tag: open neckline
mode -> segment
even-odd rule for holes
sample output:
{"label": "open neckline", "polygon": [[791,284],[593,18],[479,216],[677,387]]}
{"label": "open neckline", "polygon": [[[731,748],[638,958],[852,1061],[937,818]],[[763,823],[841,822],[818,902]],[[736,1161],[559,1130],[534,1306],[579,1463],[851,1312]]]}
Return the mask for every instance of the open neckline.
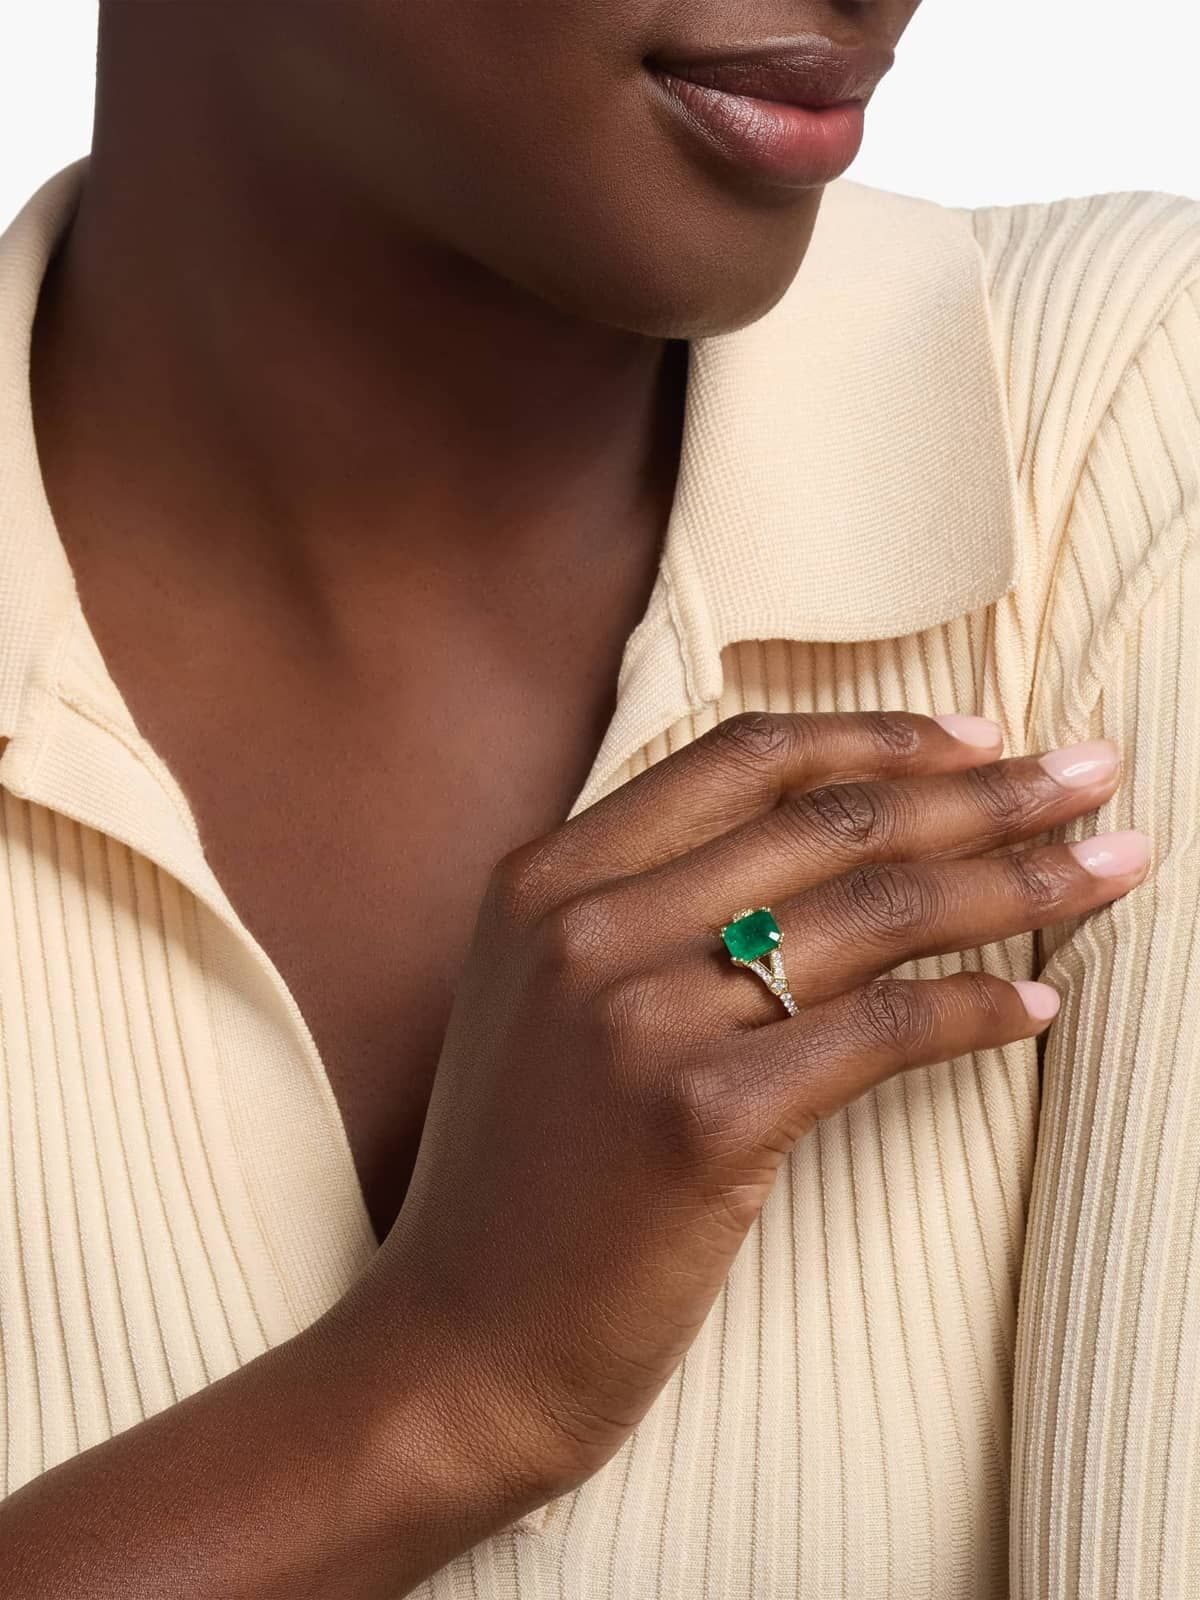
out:
{"label": "open neckline", "polygon": [[[177,775],[142,732],[109,667],[82,604],[73,568],[49,504],[33,422],[31,354],[33,329],[48,264],[73,212],[47,205],[31,224],[42,270],[30,273],[20,327],[24,343],[24,390],[15,424],[31,497],[25,555],[44,633],[20,735],[3,752],[5,783],[20,797],[49,806],[143,854],[182,883],[233,934],[264,976],[299,1048],[328,1126],[316,1164],[323,1181],[331,1177],[354,1216],[352,1253],[360,1264],[379,1249],[341,1110],[312,1030],[280,969],[237,912],[204,851],[194,809]],[[628,758],[695,704],[693,678],[672,592],[672,561],[690,528],[688,461],[695,451],[697,363],[689,347],[680,464],[654,581],[642,616],[625,639],[612,713],[564,821],[592,802]],[[228,1062],[226,1097],[235,1110],[230,1124],[243,1174],[258,1191],[260,1215],[277,1219],[263,1230],[286,1283],[291,1244],[300,1244],[310,1258],[321,1246],[321,1220],[309,1214],[303,1193],[292,1196],[303,1217],[284,1213],[270,1194],[275,1175],[263,1167],[252,1133],[262,1110],[254,1098],[253,1063]],[[56,179],[63,193],[82,178],[82,161]],[[311,1141],[311,1131],[298,1123],[293,1130],[297,1142]]]}
{"label": "open neckline", "polygon": [[[55,529],[59,551],[72,588],[69,616],[58,658],[58,678],[53,690],[60,705],[105,731],[117,761],[135,760],[154,783],[173,816],[174,839],[189,852],[186,859],[139,836],[138,817],[112,818],[105,829],[179,879],[233,934],[266,976],[286,1016],[318,1090],[322,1108],[324,1157],[354,1218],[351,1279],[338,1285],[342,1293],[354,1275],[380,1249],[341,1108],[330,1075],[308,1019],[274,959],[243,920],[205,853],[194,808],[178,776],[138,727],[127,700],[113,676],[85,612],[63,542]],[[679,659],[664,587],[663,559],[642,616],[626,638],[617,685],[645,674],[647,650],[663,643]],[[620,747],[628,697],[618,688],[612,712],[583,783],[562,820],[567,821],[585,807],[611,774],[613,746]],[[256,1108],[243,1080],[247,1063],[229,1060],[226,1069],[230,1098],[242,1108],[234,1124],[252,1124]],[[238,1142],[243,1175],[260,1189],[271,1182],[271,1172],[260,1172],[256,1145]],[[278,1238],[267,1240],[282,1275],[288,1280],[291,1255]],[[311,1237],[307,1255],[319,1244],[321,1218],[312,1215],[303,1221]],[[675,696],[664,709],[664,727],[689,708]],[[55,741],[50,737],[40,752],[29,797],[38,799],[37,774]],[[312,1294],[288,1297],[301,1306],[299,1317],[312,1310]],[[294,1136],[311,1138],[311,1131],[296,1127]],[[206,962],[214,959],[208,943],[204,944]],[[75,817],[93,827],[93,818]],[[238,1125],[231,1130],[238,1141]]]}

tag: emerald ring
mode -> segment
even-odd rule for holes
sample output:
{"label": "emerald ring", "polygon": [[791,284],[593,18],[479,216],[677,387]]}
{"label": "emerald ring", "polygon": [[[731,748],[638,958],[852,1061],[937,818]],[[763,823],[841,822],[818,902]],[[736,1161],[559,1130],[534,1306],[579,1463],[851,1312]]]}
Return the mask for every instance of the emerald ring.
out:
{"label": "emerald ring", "polygon": [[780,1001],[790,1016],[797,1016],[799,1009],[789,989],[780,946],[784,935],[770,908],[766,906],[739,911],[719,931],[732,963],[746,968],[760,978]]}

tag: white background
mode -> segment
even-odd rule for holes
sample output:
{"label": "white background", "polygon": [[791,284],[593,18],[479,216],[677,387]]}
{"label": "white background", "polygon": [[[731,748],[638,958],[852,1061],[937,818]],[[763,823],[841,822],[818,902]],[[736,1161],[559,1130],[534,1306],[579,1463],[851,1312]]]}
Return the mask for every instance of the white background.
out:
{"label": "white background", "polygon": [[[1147,188],[1200,197],[1200,97],[1196,82],[1200,43],[1200,0],[927,0],[903,41],[896,66],[872,104],[865,149],[850,174],[862,181],[959,205],[1009,203],[1116,189]],[[87,149],[90,132],[96,0],[0,0],[0,226],[44,177]],[[602,3],[598,0],[560,0],[563,5]]]}

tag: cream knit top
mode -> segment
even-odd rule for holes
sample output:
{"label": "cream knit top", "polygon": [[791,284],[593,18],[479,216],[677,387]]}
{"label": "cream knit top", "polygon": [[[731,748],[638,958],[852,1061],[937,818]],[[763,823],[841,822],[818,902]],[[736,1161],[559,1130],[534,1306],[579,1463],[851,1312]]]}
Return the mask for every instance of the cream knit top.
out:
{"label": "cream knit top", "polygon": [[[961,710],[999,718],[1012,754],[1106,734],[1126,750],[1131,776],[1094,826],[1147,828],[1158,846],[1152,879],[1084,924],[919,966],[929,975],[972,962],[1009,977],[1044,974],[1066,997],[1041,1064],[1031,1043],[900,1076],[826,1123],[793,1154],[698,1340],[625,1449],[593,1480],[452,1563],[416,1592],[433,1600],[987,1600],[1200,1595],[1200,204],[1158,194],[1118,194],[1015,208],[949,210],[840,181],[827,192],[811,253],[781,304],[749,328],[693,345],[682,467],[657,585],[624,654],[617,709],[575,811],[740,708]],[[164,1407],[298,1331],[348,1288],[375,1248],[337,1108],[304,1017],[212,874],[181,787],[136,727],[89,633],[43,491],[30,419],[28,340],[41,277],[86,169],[80,164],[42,190],[0,244],[0,1439],[0,1493]]]}

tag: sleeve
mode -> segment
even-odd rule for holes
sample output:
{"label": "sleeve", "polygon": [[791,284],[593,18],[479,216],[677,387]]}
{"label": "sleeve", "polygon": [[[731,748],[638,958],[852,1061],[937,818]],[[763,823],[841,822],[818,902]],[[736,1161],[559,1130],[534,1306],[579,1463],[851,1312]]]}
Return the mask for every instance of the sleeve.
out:
{"label": "sleeve", "polygon": [[1013,1600],[1167,1600],[1200,1593],[1200,262],[1127,360],[1083,452],[1041,610],[1028,729],[1031,749],[1108,736],[1125,752],[1126,780],[1110,804],[1065,835],[1137,827],[1153,836],[1156,862],[1149,880],[1117,905],[1040,940],[1042,975],[1064,995],[1062,1010],[1044,1045],[1042,1099],[1022,1275],[1015,1372],[1010,1584]]}

